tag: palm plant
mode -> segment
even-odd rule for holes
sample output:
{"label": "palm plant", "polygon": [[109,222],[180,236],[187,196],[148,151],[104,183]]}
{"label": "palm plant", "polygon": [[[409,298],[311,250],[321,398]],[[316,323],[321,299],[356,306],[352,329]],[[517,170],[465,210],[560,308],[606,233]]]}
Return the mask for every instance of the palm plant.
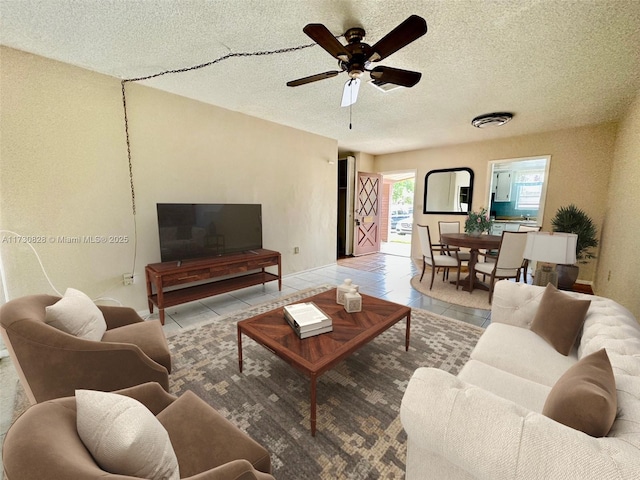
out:
{"label": "palm plant", "polygon": [[572,204],[568,206],[559,208],[551,222],[553,231],[577,234],[577,240],[576,257],[579,263],[585,263],[589,259],[597,258],[590,249],[598,246],[597,234],[597,230],[591,218],[583,211]]}

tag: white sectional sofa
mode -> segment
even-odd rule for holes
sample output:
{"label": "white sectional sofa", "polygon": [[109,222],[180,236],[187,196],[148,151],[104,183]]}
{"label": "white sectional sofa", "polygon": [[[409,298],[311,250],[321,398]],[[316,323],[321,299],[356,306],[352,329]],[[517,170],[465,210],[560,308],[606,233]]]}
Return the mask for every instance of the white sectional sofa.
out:
{"label": "white sectional sofa", "polygon": [[[457,377],[435,368],[418,368],[410,381],[401,404],[401,420],[408,437],[406,479],[485,479],[489,480],[512,479],[634,479],[640,479],[640,326],[630,312],[610,299],[568,292],[573,297],[591,300],[582,331],[569,355],[565,357],[529,328],[537,310],[545,288],[505,281],[496,284],[492,307],[491,324],[482,335],[469,360]],[[549,392],[566,370],[586,356],[603,348],[607,351],[615,379],[617,399],[617,416],[607,436],[596,438],[552,420],[542,413]]]}

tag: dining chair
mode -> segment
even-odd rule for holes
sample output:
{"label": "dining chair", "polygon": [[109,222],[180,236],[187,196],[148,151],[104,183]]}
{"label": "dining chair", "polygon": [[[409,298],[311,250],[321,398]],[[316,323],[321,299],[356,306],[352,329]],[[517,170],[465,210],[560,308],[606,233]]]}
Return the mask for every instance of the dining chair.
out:
{"label": "dining chair", "polygon": [[419,236],[423,259],[423,267],[420,279],[421,282],[428,264],[431,268],[432,272],[431,276],[430,291],[433,285],[436,269],[440,268],[444,268],[443,277],[443,282],[448,276],[449,268],[457,268],[458,272],[456,282],[456,289],[458,289],[460,276],[461,262],[457,251],[451,251],[452,255],[434,255],[434,252],[443,252],[443,247],[435,247],[432,245],[429,226],[417,224],[417,228]]}
{"label": "dining chair", "polygon": [[489,298],[489,303],[491,304],[495,281],[501,279],[515,278],[518,282],[523,262],[523,257],[527,236],[527,232],[517,232],[503,231],[497,258],[495,261],[491,261],[477,262],[474,268],[475,272],[485,275],[490,275]]}
{"label": "dining chair", "polygon": [[[537,226],[526,225],[520,224],[518,228],[518,232],[536,232],[540,231],[541,227]],[[528,268],[529,260],[525,258],[522,265],[522,279],[524,283],[527,283],[527,272]],[[515,281],[519,281],[518,277]]]}
{"label": "dining chair", "polygon": [[451,246],[446,244],[442,239],[443,234],[454,234],[460,233],[460,221],[439,221],[438,224],[439,228],[440,240],[440,244],[446,249],[445,253],[451,257],[453,251],[457,251],[459,257],[461,261],[468,261],[470,258],[470,252],[466,251],[461,251],[459,247]]}
{"label": "dining chair", "polygon": [[527,232],[531,231],[536,232],[540,231],[541,227],[540,226],[536,226],[520,224],[518,228],[518,231],[521,232]]}

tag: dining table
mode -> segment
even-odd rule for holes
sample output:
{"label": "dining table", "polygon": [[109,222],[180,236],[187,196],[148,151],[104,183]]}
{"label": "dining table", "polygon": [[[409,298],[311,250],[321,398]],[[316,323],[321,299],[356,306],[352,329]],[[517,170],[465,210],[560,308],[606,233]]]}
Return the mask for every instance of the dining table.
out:
{"label": "dining table", "polygon": [[475,266],[477,262],[480,249],[487,250],[495,250],[499,249],[502,237],[498,235],[482,235],[476,236],[463,233],[450,233],[440,235],[441,244],[458,247],[469,248],[470,252],[470,258],[468,264],[469,274],[466,278],[461,280],[460,283],[465,291],[473,292],[474,289],[489,290],[489,286],[475,278]]}

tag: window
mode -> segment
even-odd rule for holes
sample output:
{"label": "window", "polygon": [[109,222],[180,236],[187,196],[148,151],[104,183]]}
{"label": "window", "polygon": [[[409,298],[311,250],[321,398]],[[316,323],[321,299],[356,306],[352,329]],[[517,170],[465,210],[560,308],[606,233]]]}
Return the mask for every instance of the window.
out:
{"label": "window", "polygon": [[538,210],[539,208],[542,191],[542,187],[544,179],[544,171],[540,170],[522,170],[516,172],[515,176],[516,192],[516,210]]}
{"label": "window", "polygon": [[539,183],[543,183],[544,179],[544,171],[537,171],[524,170],[516,172],[515,181],[517,183],[532,183],[536,184]]}
{"label": "window", "polygon": [[519,185],[518,190],[516,204],[516,210],[538,210],[542,191],[542,184],[537,185]]}

